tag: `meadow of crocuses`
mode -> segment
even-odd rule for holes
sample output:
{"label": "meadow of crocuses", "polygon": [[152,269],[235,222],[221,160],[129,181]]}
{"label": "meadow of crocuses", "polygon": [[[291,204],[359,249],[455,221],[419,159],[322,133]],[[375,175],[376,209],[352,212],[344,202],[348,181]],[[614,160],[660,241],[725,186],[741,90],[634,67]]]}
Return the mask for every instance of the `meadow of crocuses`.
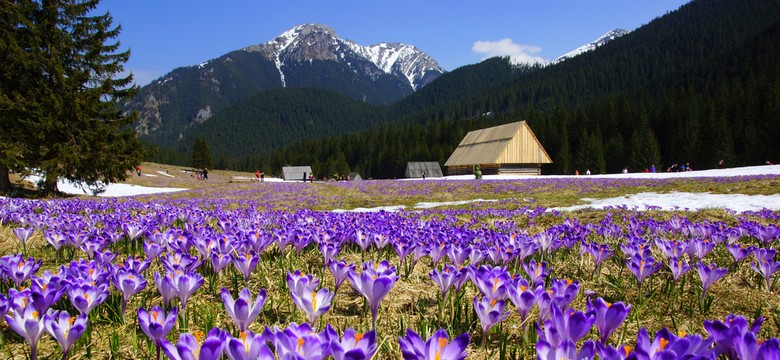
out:
{"label": "meadow of crocuses", "polygon": [[[74,198],[50,200],[0,199],[0,311],[0,357],[12,359],[94,358],[159,359],[529,359],[780,359],[780,305],[777,255],[780,212],[767,210],[738,213],[723,210],[661,212],[619,208],[573,212],[548,211],[546,207],[570,205],[580,197],[610,196],[641,191],[690,191],[775,193],[778,176],[671,180],[579,179],[407,182],[401,181],[325,184],[275,183],[220,186],[173,194],[117,199]],[[414,211],[414,202],[479,199],[498,200]],[[410,207],[398,212],[334,212],[329,210],[402,204]]]}

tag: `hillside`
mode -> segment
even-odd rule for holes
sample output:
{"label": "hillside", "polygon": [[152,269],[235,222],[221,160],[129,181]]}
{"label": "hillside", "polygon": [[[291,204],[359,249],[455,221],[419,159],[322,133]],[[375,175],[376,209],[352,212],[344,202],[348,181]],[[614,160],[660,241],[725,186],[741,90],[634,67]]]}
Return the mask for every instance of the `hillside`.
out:
{"label": "hillside", "polygon": [[293,28],[267,42],[246,47],[194,66],[178,68],[143,87],[139,93],[124,109],[138,111],[139,117],[133,127],[145,142],[168,147],[179,141],[223,110],[262,91],[284,88],[311,88],[326,89],[365,103],[374,104],[390,104],[422,88],[445,72],[434,59],[412,45],[396,43],[382,43],[366,46],[341,38],[331,27],[318,24],[305,24]]}
{"label": "hillside", "polygon": [[[780,61],[777,14],[780,10],[780,3],[754,0],[736,2],[724,0],[707,0],[693,2],[599,48],[553,66],[515,73],[511,79],[469,96],[453,96],[453,102],[432,105],[395,119],[395,124],[356,136],[337,138],[309,144],[312,148],[325,149],[320,154],[297,154],[289,149],[278,149],[266,160],[283,158],[296,163],[325,163],[331,149],[344,149],[347,142],[360,149],[360,153],[344,153],[352,168],[366,171],[366,177],[401,177],[407,160],[438,160],[442,164],[467,131],[526,118],[555,163],[544,170],[549,173],[573,173],[575,169],[589,168],[598,173],[619,171],[625,166],[634,171],[655,163],[659,168],[686,161],[696,168],[713,168],[721,158],[731,165],[751,165],[775,160],[780,152],[774,140],[780,136],[776,120]],[[424,90],[434,92],[452,73],[440,78]],[[414,103],[422,91],[398,103]],[[482,63],[469,70],[479,74]]]}
{"label": "hillside", "polygon": [[[597,173],[620,171],[625,166],[634,171],[656,163],[659,168],[686,161],[696,168],[712,168],[721,158],[731,165],[751,165],[774,159],[780,151],[773,140],[779,136],[776,124],[778,69],[777,19],[774,14],[780,13],[780,3],[752,0],[736,2],[724,0],[700,0],[688,4],[598,48],[557,64],[544,67],[516,68],[501,59],[492,59],[445,74],[417,92],[390,106],[377,106],[378,115],[344,119],[348,123],[387,116],[387,124],[365,132],[320,140],[308,139],[287,148],[276,149],[262,157],[264,166],[277,168],[286,163],[305,163],[324,167],[332,158],[344,158],[351,169],[361,171],[365,177],[401,177],[407,160],[437,160],[442,164],[467,131],[526,118],[555,163],[543,170],[549,173],[572,173],[576,169],[588,168]],[[240,166],[236,159],[246,155],[236,151],[224,163],[231,167]],[[299,148],[314,149],[304,153]]]}

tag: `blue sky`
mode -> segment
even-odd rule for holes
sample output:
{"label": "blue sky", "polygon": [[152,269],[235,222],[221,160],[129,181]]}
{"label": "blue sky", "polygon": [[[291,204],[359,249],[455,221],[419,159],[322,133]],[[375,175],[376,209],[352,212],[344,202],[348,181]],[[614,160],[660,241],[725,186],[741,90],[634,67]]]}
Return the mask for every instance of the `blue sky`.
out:
{"label": "blue sky", "polygon": [[448,71],[498,55],[510,55],[517,59],[553,59],[597,38],[615,28],[632,30],[685,4],[687,0],[574,0],[448,1],[404,0],[382,1],[373,0],[289,1],[270,2],[254,0],[103,0],[97,10],[111,12],[116,24],[122,24],[120,39],[123,49],[129,48],[132,53],[125,69],[133,72],[138,83],[142,85],[178,67],[198,64],[246,46],[268,41],[295,25],[310,23],[319,23],[331,26],[341,37],[365,45],[383,42],[400,42],[414,45],[434,58]]}

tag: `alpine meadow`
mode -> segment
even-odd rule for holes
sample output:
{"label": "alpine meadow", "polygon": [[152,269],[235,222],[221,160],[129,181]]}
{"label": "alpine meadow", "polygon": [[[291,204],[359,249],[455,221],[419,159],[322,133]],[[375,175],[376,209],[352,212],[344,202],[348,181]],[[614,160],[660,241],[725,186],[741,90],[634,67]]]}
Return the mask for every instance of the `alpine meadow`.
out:
{"label": "alpine meadow", "polygon": [[[555,2],[479,4],[457,0],[446,5],[402,1],[277,3],[89,0],[0,0],[0,359],[385,360],[573,360],[759,360],[780,358],[780,164],[780,39],[780,0],[709,0],[641,2],[595,1],[558,8]],[[625,9],[648,12],[652,19],[641,26],[596,30],[603,35],[546,61],[526,40],[494,39],[487,30],[517,31],[559,42],[559,21],[607,26],[605,18],[631,16]],[[491,55],[478,62],[448,70],[437,46],[459,48],[474,35],[472,52]],[[179,60],[196,53],[220,54],[155,73],[147,60]],[[396,42],[361,43],[389,30],[390,39],[415,39],[427,45]],[[233,47],[236,40],[271,29],[275,37]],[[659,3],[677,8],[656,14]]]}

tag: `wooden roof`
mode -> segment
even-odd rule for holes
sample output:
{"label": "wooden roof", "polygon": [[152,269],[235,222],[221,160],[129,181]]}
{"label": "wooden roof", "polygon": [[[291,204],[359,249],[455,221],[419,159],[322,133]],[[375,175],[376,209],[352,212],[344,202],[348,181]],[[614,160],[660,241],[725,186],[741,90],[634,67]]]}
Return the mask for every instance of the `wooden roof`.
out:
{"label": "wooden roof", "polygon": [[411,161],[407,163],[405,174],[405,178],[419,178],[423,176],[424,173],[426,177],[434,178],[435,177],[443,177],[443,174],[439,162],[435,161],[424,162],[418,161]]}
{"label": "wooden roof", "polygon": [[304,177],[304,173],[307,178],[312,174],[311,166],[284,166],[282,169],[283,180],[302,180]]}
{"label": "wooden roof", "polygon": [[448,166],[468,166],[484,164],[540,164],[553,163],[551,159],[525,121],[521,121],[494,127],[471,131],[463,139],[444,165]]}

